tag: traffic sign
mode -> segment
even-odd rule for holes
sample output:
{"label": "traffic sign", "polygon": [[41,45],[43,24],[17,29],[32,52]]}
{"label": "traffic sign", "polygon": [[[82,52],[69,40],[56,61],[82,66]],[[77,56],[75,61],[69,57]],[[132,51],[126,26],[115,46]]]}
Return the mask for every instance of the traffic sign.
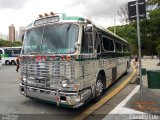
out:
{"label": "traffic sign", "polygon": [[135,17],[137,16],[136,11],[136,2],[138,2],[139,14],[139,19],[143,19],[146,18],[146,9],[145,0],[140,0],[136,1],[133,1],[128,3],[128,7],[129,19],[130,21],[138,19]]}

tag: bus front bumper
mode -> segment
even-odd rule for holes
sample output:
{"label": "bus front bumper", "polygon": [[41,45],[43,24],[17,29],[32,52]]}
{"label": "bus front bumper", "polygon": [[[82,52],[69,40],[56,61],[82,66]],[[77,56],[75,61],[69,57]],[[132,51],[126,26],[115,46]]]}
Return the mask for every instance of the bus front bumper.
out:
{"label": "bus front bumper", "polygon": [[87,89],[82,92],[75,92],[77,93],[73,92],[74,93],[68,92],[62,92],[57,90],[57,91],[45,89],[43,89],[35,87],[27,86],[20,84],[20,93],[25,96],[30,98],[42,100],[57,104],[57,106],[61,105],[63,106],[67,106],[73,108],[77,108],[83,105],[87,100],[91,98],[91,89]]}

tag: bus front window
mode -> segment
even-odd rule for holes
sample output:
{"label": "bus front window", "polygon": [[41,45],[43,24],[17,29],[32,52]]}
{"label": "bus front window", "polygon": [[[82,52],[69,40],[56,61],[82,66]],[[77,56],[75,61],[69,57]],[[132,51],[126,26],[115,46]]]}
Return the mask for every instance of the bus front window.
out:
{"label": "bus front window", "polygon": [[22,53],[25,54],[27,54],[33,52],[40,52],[41,44],[42,37],[43,33],[43,28],[39,27],[37,28],[31,29],[27,31],[26,32],[25,36],[24,37],[24,42],[23,40],[24,44]]}
{"label": "bus front window", "polygon": [[75,47],[75,43],[77,42],[78,38],[78,33],[79,29],[78,25],[66,23],[67,24],[57,24],[44,26],[37,28],[32,29],[27,31],[24,38],[24,43],[23,50],[22,54],[26,54],[34,52],[47,53],[56,53],[61,54],[70,53],[74,53]]}

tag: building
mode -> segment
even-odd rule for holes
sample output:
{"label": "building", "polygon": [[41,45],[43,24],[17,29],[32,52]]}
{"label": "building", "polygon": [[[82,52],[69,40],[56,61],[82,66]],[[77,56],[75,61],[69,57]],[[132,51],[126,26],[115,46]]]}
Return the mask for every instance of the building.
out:
{"label": "building", "polygon": [[8,35],[0,33],[0,39],[7,40],[8,40]]}
{"label": "building", "polygon": [[24,36],[25,28],[27,27],[20,27],[19,30],[19,40],[22,40],[23,34]]}
{"label": "building", "polygon": [[10,27],[9,25],[9,41],[14,42],[15,42],[15,28],[13,24],[12,23]]}
{"label": "building", "polygon": [[19,34],[17,30],[15,30],[15,41],[19,41]]}

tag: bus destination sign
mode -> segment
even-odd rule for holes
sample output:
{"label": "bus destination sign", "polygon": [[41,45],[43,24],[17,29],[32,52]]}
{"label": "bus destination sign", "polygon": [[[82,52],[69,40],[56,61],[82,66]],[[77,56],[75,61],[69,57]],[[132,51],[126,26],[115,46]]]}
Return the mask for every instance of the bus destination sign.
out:
{"label": "bus destination sign", "polygon": [[53,17],[48,17],[36,20],[34,23],[35,27],[36,26],[44,24],[58,22],[60,20],[59,16],[51,16]]}

